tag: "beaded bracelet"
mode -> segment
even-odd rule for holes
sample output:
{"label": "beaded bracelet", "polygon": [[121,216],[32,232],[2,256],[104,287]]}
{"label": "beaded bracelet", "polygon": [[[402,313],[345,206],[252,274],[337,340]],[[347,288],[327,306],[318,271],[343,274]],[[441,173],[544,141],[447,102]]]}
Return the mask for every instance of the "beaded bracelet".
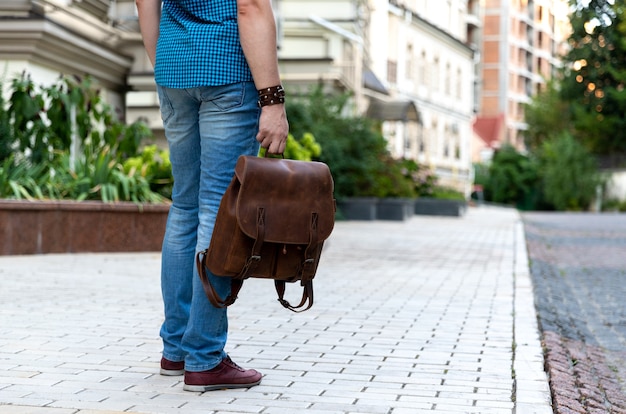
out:
{"label": "beaded bracelet", "polygon": [[284,89],[281,84],[276,86],[270,87],[258,90],[259,97],[258,102],[259,107],[278,104],[284,104],[285,100],[285,93]]}

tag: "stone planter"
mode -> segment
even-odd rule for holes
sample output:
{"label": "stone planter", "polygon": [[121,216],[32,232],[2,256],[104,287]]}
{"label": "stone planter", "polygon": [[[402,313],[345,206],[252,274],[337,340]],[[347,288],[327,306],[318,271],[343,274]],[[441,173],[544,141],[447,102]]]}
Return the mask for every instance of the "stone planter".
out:
{"label": "stone planter", "polygon": [[104,203],[93,201],[38,201],[0,200],[0,255],[90,252],[121,252],[160,251],[169,207],[169,204],[151,204],[139,205],[132,203]]}
{"label": "stone planter", "polygon": [[414,213],[420,215],[458,216],[461,216],[465,214],[467,206],[467,202],[462,200],[432,199],[434,198],[417,198],[414,203]]}
{"label": "stone planter", "polygon": [[386,220],[403,221],[413,216],[414,212],[414,199],[400,198],[383,198],[379,200],[377,210],[377,219],[382,220]]}
{"label": "stone planter", "polygon": [[348,198],[337,201],[337,207],[341,217],[347,220],[375,220],[377,216],[377,209],[378,199],[373,197],[355,197],[353,198]]}

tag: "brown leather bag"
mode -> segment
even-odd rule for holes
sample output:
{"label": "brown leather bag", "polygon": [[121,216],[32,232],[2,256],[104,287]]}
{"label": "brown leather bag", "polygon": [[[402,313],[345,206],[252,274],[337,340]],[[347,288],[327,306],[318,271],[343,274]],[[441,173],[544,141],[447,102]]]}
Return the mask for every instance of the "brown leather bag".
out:
{"label": "brown leather bag", "polygon": [[[335,201],[333,197],[333,180],[327,165],[320,162],[299,161],[277,158],[241,156],[236,165],[234,176],[222,199],[208,250],[197,253],[196,262],[206,295],[215,307],[225,307],[234,303],[245,279],[250,277],[274,279],[279,302],[286,308],[296,312],[309,309],[313,303],[313,292],[312,281],[316,273],[324,241],[329,237],[334,227]],[[207,267],[214,275],[232,278],[230,295],[224,299],[220,298],[211,283],[206,271]],[[300,305],[292,306],[284,299],[285,283],[300,281],[304,289]]]}

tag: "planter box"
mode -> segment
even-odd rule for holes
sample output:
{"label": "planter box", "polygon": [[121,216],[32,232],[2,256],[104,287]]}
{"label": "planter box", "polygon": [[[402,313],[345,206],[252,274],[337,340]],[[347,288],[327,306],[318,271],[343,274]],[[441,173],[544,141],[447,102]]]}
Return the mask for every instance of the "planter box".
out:
{"label": "planter box", "polygon": [[0,255],[43,254],[48,253],[160,251],[169,209],[169,204],[151,204],[139,205],[132,203],[104,203],[93,201],[26,201],[0,200]]}
{"label": "planter box", "polygon": [[467,205],[466,201],[458,200],[435,199],[431,198],[417,198],[414,203],[414,213],[420,215],[429,215],[452,216],[462,216],[466,211]]}
{"label": "planter box", "polygon": [[398,198],[384,198],[379,200],[377,210],[377,219],[382,220],[404,221],[413,216],[414,212],[414,199]]}
{"label": "planter box", "polygon": [[354,198],[350,198],[337,201],[337,207],[342,217],[347,220],[375,220],[377,216],[377,209],[378,199],[371,197],[356,197]]}

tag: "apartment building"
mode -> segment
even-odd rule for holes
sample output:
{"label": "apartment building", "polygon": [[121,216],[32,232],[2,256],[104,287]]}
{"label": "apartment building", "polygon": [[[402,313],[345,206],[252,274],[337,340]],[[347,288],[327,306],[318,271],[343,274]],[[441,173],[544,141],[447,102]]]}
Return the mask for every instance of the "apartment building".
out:
{"label": "apartment building", "polygon": [[475,129],[477,135],[472,158],[476,161],[487,161],[495,150],[504,143],[511,144],[520,150],[524,148],[523,132],[526,128],[523,108],[554,74],[560,65],[559,58],[563,51],[564,43],[568,33],[568,6],[566,0],[484,0],[484,22],[482,34],[482,83],[479,115],[476,120]]}

